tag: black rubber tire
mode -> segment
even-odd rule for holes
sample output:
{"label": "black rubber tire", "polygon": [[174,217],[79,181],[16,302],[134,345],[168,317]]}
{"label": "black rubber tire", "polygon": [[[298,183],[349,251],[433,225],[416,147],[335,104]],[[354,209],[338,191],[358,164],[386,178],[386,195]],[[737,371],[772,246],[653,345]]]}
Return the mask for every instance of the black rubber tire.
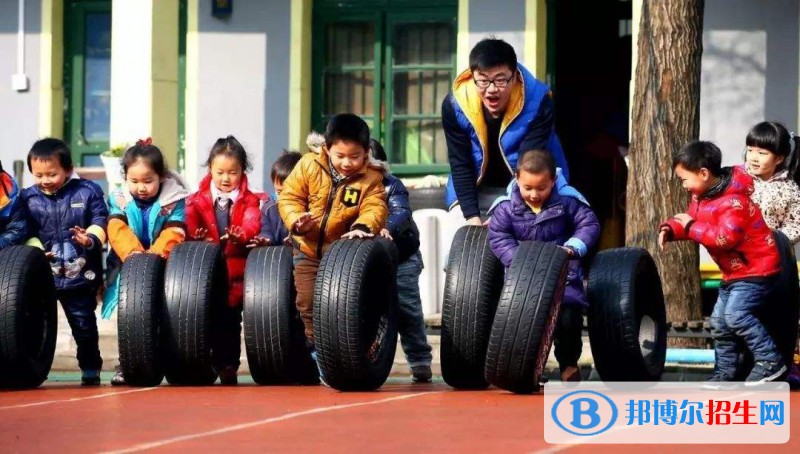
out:
{"label": "black rubber tire", "polygon": [[166,355],[165,374],[169,384],[196,386],[211,385],[216,381],[217,374],[213,367],[211,354],[214,312],[227,302],[227,269],[219,245],[207,242],[185,242],[174,247],[167,261],[165,273],[165,295],[164,314],[162,320]]}
{"label": "black rubber tire", "polygon": [[160,256],[153,254],[136,254],[131,256],[123,263],[120,273],[118,315],[118,332],[119,362],[124,374],[126,384],[133,386],[158,386],[164,379],[164,367],[163,348],[160,328],[164,302],[164,261]]}
{"label": "black rubber tire", "polygon": [[452,387],[462,389],[482,389],[488,386],[484,373],[488,342],[497,304],[503,284],[504,271],[501,263],[492,252],[488,243],[488,231],[485,227],[471,226],[463,226],[456,232],[450,250],[446,273],[442,313],[441,344],[441,367],[444,380]]}
{"label": "black rubber tire", "polygon": [[11,246],[0,251],[0,388],[25,389],[38,387],[45,381],[51,368],[55,352],[57,331],[57,313],[55,287],[49,264],[43,252],[39,249],[26,246]]}
{"label": "black rubber tire", "polygon": [[245,346],[250,372],[255,382],[262,385],[299,383],[306,384],[319,383],[318,373],[309,351],[305,346],[303,326],[295,305],[296,294],[293,275],[292,248],[284,246],[271,246],[254,249],[248,256],[244,280],[244,301],[243,314]]}
{"label": "black rubber tire", "polygon": [[591,264],[587,294],[589,305],[587,312],[590,343],[596,370],[603,381],[659,381],[663,372],[667,346],[666,310],[660,278],[653,259],[644,248],[616,248],[599,252]]}
{"label": "black rubber tire", "polygon": [[439,187],[437,188],[409,188],[409,204],[412,210],[412,211],[416,210],[433,208],[447,210],[447,207],[445,203],[445,187]]}
{"label": "black rubber tire", "polygon": [[485,364],[485,378],[491,384],[499,388],[522,394],[540,391],[540,379],[548,358],[566,284],[568,257],[566,251],[556,245],[524,240],[519,246],[508,270],[492,326]]}
{"label": "black rubber tire", "polygon": [[386,240],[380,239],[362,240],[340,240],[333,243],[328,251],[322,258],[315,284],[314,301],[314,333],[319,365],[326,383],[333,388],[344,391],[377,389],[385,382],[392,368],[398,337],[395,315],[396,295],[396,265],[392,260]]}

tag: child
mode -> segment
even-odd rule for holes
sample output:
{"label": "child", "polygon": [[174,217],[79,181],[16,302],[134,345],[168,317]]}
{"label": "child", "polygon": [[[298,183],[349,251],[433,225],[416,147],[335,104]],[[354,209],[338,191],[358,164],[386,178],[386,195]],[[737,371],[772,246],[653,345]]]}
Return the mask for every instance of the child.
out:
{"label": "child", "polygon": [[280,217],[277,206],[277,199],[280,195],[282,191],[284,182],[296,165],[300,160],[302,156],[298,151],[284,151],[271,167],[271,180],[275,189],[274,198],[265,202],[261,208],[261,231],[251,244],[252,247],[271,245],[279,245],[291,240],[289,233]]}
{"label": "child", "polygon": [[800,178],[798,171],[798,144],[800,140],[789,133],[782,124],[773,122],[763,122],[754,126],[749,132],[746,139],[745,165],[748,173],[753,176],[754,190],[751,198],[761,210],[764,220],[771,229],[778,230],[785,234],[793,245],[800,242],[800,189],[797,182]]}
{"label": "child", "polygon": [[597,242],[600,234],[599,221],[589,206],[575,197],[561,195],[555,187],[557,175],[555,161],[551,153],[541,150],[531,150],[524,153],[519,160],[516,172],[516,184],[509,200],[501,202],[494,210],[489,226],[489,240],[492,250],[506,268],[510,266],[520,241],[540,241],[558,245],[566,249],[570,257],[565,293],[555,333],[555,355],[559,364],[562,381],[580,381],[578,362],[582,349],[583,310],[587,303],[583,286],[583,279],[580,261]]}
{"label": "child", "polygon": [[739,365],[740,339],[744,340],[754,357],[755,365],[746,380],[746,386],[776,380],[787,371],[780,353],[767,331],[756,315],[764,306],[780,271],[780,256],[771,231],[765,222],[759,209],[749,198],[753,191],[753,179],[739,167],[721,169],[721,150],[711,142],[695,141],[686,146],[673,157],[673,169],[691,195],[691,200],[686,213],[677,214],[659,227],[659,246],[663,251],[666,241],[691,240],[704,245],[724,275],[719,290],[719,296],[710,318],[716,361],[714,374],[709,378],[709,387],[719,387],[721,382],[733,381]]}
{"label": "child", "polygon": [[22,191],[21,198],[29,214],[28,220],[32,243],[44,249],[51,262],[58,298],[62,305],[77,345],[77,358],[82,374],[82,385],[99,385],[102,362],[99,349],[96,318],[97,294],[102,278],[102,255],[108,212],[101,189],[97,184],[79,177],[74,173],[70,150],[62,140],[47,137],[34,143],[27,157],[28,168],[34,177],[35,185]]}
{"label": "child", "polygon": [[9,246],[23,243],[26,239],[28,234],[27,217],[24,208],[19,201],[20,191],[14,178],[3,170],[2,164],[0,161],[0,250]]}
{"label": "child", "polygon": [[[800,188],[797,183],[800,179],[798,172],[798,159],[800,139],[789,132],[782,124],[775,122],[761,122],[752,127],[746,138],[745,167],[754,180],[754,191],[751,198],[761,211],[765,221],[770,228],[783,232],[794,246],[800,241]],[[800,388],[800,371],[797,361],[792,361],[788,381],[793,388]]]}
{"label": "child", "polygon": [[[419,280],[423,267],[422,255],[419,250],[419,231],[412,217],[412,211],[409,204],[409,194],[403,182],[390,174],[387,169],[383,177],[383,184],[386,191],[389,214],[386,227],[379,233],[384,237],[395,242],[399,252],[399,262],[397,270],[398,304],[399,309],[398,318],[401,342],[414,382],[430,382],[432,377],[431,364],[432,359],[431,348],[426,337],[419,286]],[[374,158],[388,166],[387,157],[382,145],[374,139],[370,139],[371,148]]]}
{"label": "child", "polygon": [[[187,187],[178,175],[167,170],[161,150],[149,138],[138,142],[128,149],[122,159],[122,166],[127,188],[110,194],[108,200],[110,211],[108,226],[109,241],[114,259],[108,261],[115,265],[113,270],[109,270],[109,275],[114,276],[104,295],[102,315],[105,319],[110,318],[118,303],[119,291],[119,272],[122,264],[130,255],[145,252],[156,254],[166,259],[174,246],[185,239],[185,199],[188,195]],[[118,365],[111,381],[112,385],[125,385],[123,372]]]}
{"label": "child", "polygon": [[286,227],[291,232],[296,243],[294,261],[295,268],[294,273],[297,295],[296,304],[304,325],[308,344],[315,358],[313,319],[313,293],[320,260],[326,248],[335,240],[372,237],[385,227],[388,211],[385,201],[385,192],[382,182],[383,176],[380,166],[369,158],[369,127],[361,118],[353,114],[339,114],[331,119],[322,138],[316,133],[310,134],[307,141],[312,153],[305,154],[284,183],[282,192],[278,200],[278,209]]}
{"label": "child", "polygon": [[243,298],[243,282],[248,244],[260,232],[259,198],[249,190],[246,172],[252,168],[245,149],[235,137],[230,136],[218,139],[212,148],[206,163],[209,172],[199,185],[199,190],[187,198],[186,211],[186,222],[188,231],[192,239],[212,242],[220,245],[227,264],[229,285],[228,302],[219,310],[219,318],[214,321],[216,326],[212,347],[212,361],[223,385],[237,385],[241,351],[241,317]]}

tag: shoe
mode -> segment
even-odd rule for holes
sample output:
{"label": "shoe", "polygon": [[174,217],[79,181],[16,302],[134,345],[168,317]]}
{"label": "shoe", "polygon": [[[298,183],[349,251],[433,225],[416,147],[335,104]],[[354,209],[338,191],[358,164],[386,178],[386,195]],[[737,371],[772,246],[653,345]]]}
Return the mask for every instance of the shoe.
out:
{"label": "shoe", "polygon": [[98,370],[83,370],[81,378],[81,386],[99,386],[101,383],[100,375]]}
{"label": "shoe", "polygon": [[711,390],[733,389],[737,386],[735,382],[730,378],[719,372],[715,372],[715,373],[711,375],[701,387],[702,389]]}
{"label": "shoe", "polygon": [[115,365],[115,373],[112,378],[110,382],[112,386],[119,386],[126,385],[126,381],[125,381],[121,367],[121,366],[117,365],[116,367]]}
{"label": "shoe", "polygon": [[234,386],[238,384],[238,371],[236,367],[230,366],[226,366],[219,371],[218,374],[220,380],[220,384],[226,386]]}
{"label": "shoe", "polygon": [[561,373],[561,382],[581,382],[581,376],[579,368],[575,366],[567,366]]}
{"label": "shoe", "polygon": [[412,376],[412,383],[430,383],[432,379],[432,373],[430,365],[423,364],[421,365],[411,366]]}
{"label": "shoe", "polygon": [[778,362],[762,361],[757,361],[745,381],[745,386],[757,386],[761,384],[777,380],[787,372],[787,366]]}

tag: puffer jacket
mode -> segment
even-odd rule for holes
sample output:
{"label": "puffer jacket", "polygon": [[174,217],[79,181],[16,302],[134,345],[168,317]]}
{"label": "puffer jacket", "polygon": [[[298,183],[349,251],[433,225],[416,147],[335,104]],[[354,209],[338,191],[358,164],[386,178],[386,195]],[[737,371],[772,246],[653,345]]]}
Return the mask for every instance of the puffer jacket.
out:
{"label": "puffer jacket", "polygon": [[764,220],[770,228],[784,233],[793,245],[800,243],[800,188],[794,180],[790,178],[788,170],[776,172],[767,182],[754,176],[754,191],[751,198],[761,210]]}
{"label": "puffer jacket", "polygon": [[772,276],[780,272],[780,256],[772,231],[764,220],[758,206],[749,198],[754,190],[753,179],[741,167],[724,168],[719,183],[701,196],[693,195],[686,213],[694,219],[684,227],[673,218],[665,222],[658,228],[667,228],[668,240],[692,240],[705,246],[723,274],[723,281],[728,282],[751,278],[762,278]]}
{"label": "puffer jacket", "polygon": [[405,261],[419,250],[420,244],[418,228],[412,217],[412,212],[409,201],[409,194],[407,189],[401,180],[387,173],[383,176],[383,184],[386,190],[387,201],[389,213],[386,225],[386,228],[390,233],[398,249],[399,261],[401,263]]}
{"label": "puffer jacket", "polygon": [[[243,175],[239,188],[239,194],[231,209],[229,227],[240,227],[243,233],[242,242],[225,241],[223,252],[227,265],[229,286],[228,303],[230,307],[241,307],[243,299],[243,282],[246,260],[249,250],[246,246],[261,231],[260,198],[249,190],[247,176]],[[186,204],[186,226],[190,237],[194,240],[210,241],[216,244],[221,244],[221,237],[225,232],[219,232],[217,224],[214,205],[211,194],[211,177],[209,173],[200,183],[198,191],[188,197]],[[207,230],[205,238],[198,238],[192,237],[199,228]]]}
{"label": "puffer jacket", "polygon": [[[174,246],[184,241],[186,235],[185,216],[185,199],[189,193],[186,184],[178,174],[170,173],[162,182],[157,199],[144,213],[127,189],[116,190],[109,194],[108,200],[110,211],[108,230],[109,241],[114,257],[109,259],[109,284],[104,294],[101,316],[106,319],[110,318],[118,304],[119,292],[119,271],[122,263],[134,252],[148,252],[157,254],[166,259]],[[146,237],[150,246],[146,250],[141,240]]]}
{"label": "puffer jacket", "polygon": [[[320,259],[328,246],[344,234],[354,229],[360,229],[377,235],[385,225],[388,214],[385,191],[383,184],[383,167],[371,158],[364,167],[338,184],[334,184],[330,169],[330,161],[321,135],[312,132],[308,138],[307,142],[312,152],[305,154],[285,181],[283,189],[278,199],[278,209],[286,227],[293,235],[301,253],[307,257]],[[291,229],[304,212],[311,212],[315,222],[309,232],[299,235]]]}
{"label": "puffer jacket", "polygon": [[577,198],[569,196],[561,196],[555,187],[538,214],[534,213],[521,197],[519,187],[515,185],[509,200],[501,202],[494,210],[489,226],[489,241],[491,249],[507,269],[510,265],[521,241],[540,241],[570,248],[575,252],[576,258],[570,259],[564,303],[587,305],[583,289],[582,272],[580,261],[597,242],[600,235],[600,224],[594,212]]}
{"label": "puffer jacket", "polygon": [[[30,235],[36,238],[35,243],[43,248],[45,252],[52,252],[55,256],[51,261],[51,268],[53,272],[57,289],[97,289],[102,282],[102,251],[106,238],[108,211],[101,188],[95,183],[73,174],[64,185],[53,194],[46,194],[37,185],[22,190],[21,198],[27,209]],[[89,248],[84,248],[73,241],[70,229],[76,226],[86,229],[93,241]]]}
{"label": "puffer jacket", "polygon": [[28,234],[27,217],[24,207],[19,200],[20,191],[15,180],[8,174],[2,171],[0,166],[0,250],[9,246],[23,243],[26,239]]}

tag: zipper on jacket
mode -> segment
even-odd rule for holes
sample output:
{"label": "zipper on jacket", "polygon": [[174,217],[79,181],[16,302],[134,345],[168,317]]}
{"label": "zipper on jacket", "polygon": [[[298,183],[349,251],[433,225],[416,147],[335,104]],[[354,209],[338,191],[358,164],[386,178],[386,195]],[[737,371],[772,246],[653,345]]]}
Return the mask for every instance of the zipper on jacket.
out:
{"label": "zipper on jacket", "polygon": [[332,207],[333,202],[340,186],[347,181],[347,176],[338,183],[332,184],[331,190],[326,205],[325,213],[321,222],[317,246],[317,258],[321,259],[327,223]]}

